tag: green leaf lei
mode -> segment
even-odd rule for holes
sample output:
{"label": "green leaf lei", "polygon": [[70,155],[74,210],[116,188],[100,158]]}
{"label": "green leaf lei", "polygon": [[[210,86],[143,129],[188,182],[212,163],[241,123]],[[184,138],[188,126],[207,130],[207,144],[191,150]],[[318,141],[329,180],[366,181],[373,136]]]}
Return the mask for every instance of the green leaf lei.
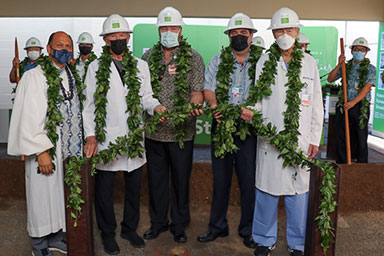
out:
{"label": "green leaf lei", "polygon": [[[98,142],[104,142],[106,138],[105,131],[104,129],[106,124],[105,120],[106,116],[107,94],[110,87],[109,77],[110,79],[110,68],[112,61],[112,57],[110,54],[110,48],[104,45],[102,54],[99,59],[99,67],[97,73],[96,71],[97,87],[94,94],[95,110],[96,138]],[[138,128],[143,121],[141,116],[143,111],[140,105],[140,97],[138,97],[141,84],[137,75],[139,71],[137,67],[137,60],[132,55],[128,48],[123,56],[122,65],[125,72],[123,79],[124,79],[124,83],[129,89],[125,98],[126,100],[128,117],[127,122],[130,133]],[[136,134],[131,144],[129,145],[133,150],[129,152],[128,158],[141,157],[145,150],[141,144],[144,138],[142,134]]]}
{"label": "green leaf lei", "polygon": [[[175,111],[181,113],[184,107],[187,103],[185,97],[189,91],[187,76],[190,69],[190,63],[192,55],[191,46],[187,43],[186,39],[182,37],[179,44],[177,56],[175,62],[177,63],[176,70],[175,81],[174,83],[176,87],[175,93],[172,97],[174,101]],[[159,93],[161,89],[161,82],[162,76],[166,69],[166,65],[161,64],[162,58],[162,46],[159,41],[153,48],[151,55],[148,62],[151,75],[151,83],[155,98],[159,99]],[[184,147],[184,143],[183,140],[187,132],[186,119],[183,115],[181,118],[177,118],[172,121],[171,126],[176,129],[175,135],[175,139],[178,141],[180,149]]]}
{"label": "green leaf lei", "polygon": [[[235,59],[232,53],[232,49],[230,46],[222,48],[220,57],[221,59],[216,76],[218,83],[217,87],[215,91],[217,103],[216,111],[221,111],[222,115],[221,122],[217,124],[215,131],[211,135],[214,142],[214,153],[216,157],[223,157],[227,153],[231,153],[238,150],[238,148],[234,143],[233,133],[236,132],[236,135],[240,136],[241,140],[245,140],[246,136],[250,135],[249,126],[245,121],[239,118],[241,111],[241,107],[228,104],[229,98],[229,91],[232,82],[231,75],[235,69],[234,65]],[[257,99],[255,91],[255,72],[256,64],[262,53],[262,49],[251,44],[248,61],[251,65],[248,70],[248,75],[251,80],[250,93],[247,102],[253,102],[253,106]]]}
{"label": "green leaf lei", "polygon": [[[52,61],[50,57],[46,56],[41,56],[37,61],[37,65],[39,65],[43,71],[48,85],[47,94],[48,99],[47,106],[47,119],[45,124],[45,128],[48,137],[54,146],[48,150],[48,152],[52,160],[55,158],[56,152],[56,144],[58,139],[58,135],[56,131],[57,126],[63,121],[63,117],[61,115],[58,107],[59,103],[64,101],[64,97],[60,95],[60,84],[62,80],[60,76],[59,70],[54,66]],[[75,79],[76,87],[79,92],[83,86],[76,71],[72,73]]]}
{"label": "green leaf lei", "polygon": [[[88,69],[89,64],[93,61],[97,59],[97,57],[94,53],[93,51],[92,51],[86,60],[84,64],[85,64],[84,71],[84,73],[82,79],[83,83],[85,81],[85,77]],[[79,65],[81,57],[81,55],[75,60],[75,65],[73,66]]]}
{"label": "green leaf lei", "polygon": [[[358,71],[359,74],[358,93],[363,89],[366,83],[367,78],[368,74],[368,67],[370,63],[370,60],[366,57],[360,64]],[[369,117],[368,114],[370,102],[364,97],[361,101],[360,113],[359,120],[359,128],[364,129],[366,121],[367,121]],[[344,109],[343,110],[344,100],[343,88],[341,85],[340,90],[338,96],[338,105],[340,109],[341,113],[343,113]],[[351,74],[353,58],[346,63],[346,73],[347,81],[350,74]]]}

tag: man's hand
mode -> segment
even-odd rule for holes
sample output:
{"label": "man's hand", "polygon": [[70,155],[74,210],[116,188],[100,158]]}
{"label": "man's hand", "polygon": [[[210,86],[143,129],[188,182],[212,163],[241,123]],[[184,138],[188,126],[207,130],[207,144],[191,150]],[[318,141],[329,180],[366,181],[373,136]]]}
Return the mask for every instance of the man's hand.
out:
{"label": "man's hand", "polygon": [[243,107],[241,107],[242,112],[240,117],[244,120],[247,121],[249,121],[253,119],[253,112],[250,110]]}
{"label": "man's hand", "polygon": [[319,147],[311,144],[309,145],[308,154],[308,159],[310,160],[314,158],[318,152],[319,151]]}
{"label": "man's hand", "polygon": [[53,167],[52,160],[49,154],[45,151],[37,156],[38,164],[40,172],[45,175],[49,175],[53,173]]}
{"label": "man's hand", "polygon": [[354,107],[356,103],[353,101],[349,101],[351,102],[346,102],[344,105],[344,110],[346,111]]}
{"label": "man's hand", "polygon": [[[204,113],[203,109],[196,109],[192,110],[189,114],[189,116],[199,116],[204,114]],[[199,105],[201,105],[200,103]]]}
{"label": "man's hand", "polygon": [[[157,113],[162,113],[168,109],[164,106],[162,105],[158,105],[154,108],[154,112]],[[167,118],[163,117],[161,117],[160,120],[162,122],[164,122],[168,120]]]}
{"label": "man's hand", "polygon": [[12,63],[15,68],[18,63],[19,65],[19,59],[16,57],[15,56],[12,62]]}
{"label": "man's hand", "polygon": [[346,60],[346,59],[345,55],[340,55],[338,59],[338,65],[341,66],[343,62],[344,64]]}
{"label": "man's hand", "polygon": [[90,136],[86,138],[86,143],[84,147],[84,152],[87,158],[89,158],[93,156],[97,153],[98,150],[97,145],[97,141],[95,137],[96,136]]}

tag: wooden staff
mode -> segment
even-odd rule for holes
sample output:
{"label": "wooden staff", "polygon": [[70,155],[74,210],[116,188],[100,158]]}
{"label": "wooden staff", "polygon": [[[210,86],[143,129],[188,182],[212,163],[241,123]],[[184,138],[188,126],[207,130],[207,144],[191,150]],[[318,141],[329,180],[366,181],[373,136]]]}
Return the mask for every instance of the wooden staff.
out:
{"label": "wooden staff", "polygon": [[[346,143],[347,163],[350,164],[351,164],[351,155],[350,140],[349,123],[348,110],[344,109],[345,121],[345,131]],[[346,71],[345,62],[342,62],[342,79],[343,87],[344,99],[344,103],[348,102],[347,95],[347,82]],[[343,38],[340,38],[341,55],[344,55],[344,45]]]}
{"label": "wooden staff", "polygon": [[[17,86],[20,80],[20,73],[19,62],[17,62],[16,67],[16,86]],[[15,37],[15,56],[19,61],[19,55],[18,46],[17,37]],[[25,158],[23,154],[21,157],[21,161],[22,159],[24,162]]]}
{"label": "wooden staff", "polygon": [[[16,65],[16,86],[17,86],[20,80],[20,76],[19,61]],[[18,60],[19,58],[18,45],[17,38],[16,36],[15,39],[15,56]]]}

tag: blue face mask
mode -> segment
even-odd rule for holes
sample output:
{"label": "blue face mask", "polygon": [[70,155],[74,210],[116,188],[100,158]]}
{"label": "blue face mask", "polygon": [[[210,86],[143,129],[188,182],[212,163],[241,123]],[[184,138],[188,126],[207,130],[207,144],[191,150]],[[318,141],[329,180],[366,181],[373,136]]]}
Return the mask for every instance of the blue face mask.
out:
{"label": "blue face mask", "polygon": [[71,60],[72,56],[72,52],[69,51],[65,49],[59,50],[57,50],[53,49],[53,56],[58,62],[62,64],[66,64]]}
{"label": "blue face mask", "polygon": [[354,60],[358,61],[359,62],[363,60],[365,56],[365,53],[357,51],[355,52],[353,52],[353,56]]}
{"label": "blue face mask", "polygon": [[178,39],[179,35],[179,33],[174,33],[170,31],[166,31],[168,32],[161,32],[161,38],[160,42],[164,47],[169,48],[175,47],[179,45]]}

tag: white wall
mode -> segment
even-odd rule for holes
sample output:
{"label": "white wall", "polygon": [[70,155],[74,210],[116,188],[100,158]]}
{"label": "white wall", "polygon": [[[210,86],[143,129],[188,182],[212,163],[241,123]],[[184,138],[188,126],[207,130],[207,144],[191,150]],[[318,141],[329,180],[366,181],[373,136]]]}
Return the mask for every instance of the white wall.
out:
{"label": "white wall", "polygon": [[[18,39],[20,59],[23,59],[26,55],[23,49],[27,39],[33,36],[39,38],[45,47],[49,36],[52,32],[61,30],[70,34],[76,43],[79,34],[86,31],[92,34],[96,43],[94,50],[98,56],[100,54],[101,46],[104,45],[102,38],[98,36],[101,32],[102,24],[105,18],[0,18],[0,109],[8,109],[12,108],[11,97],[11,90],[14,85],[9,83],[8,77],[11,67],[12,60],[14,56],[14,39],[16,35]],[[343,21],[325,21],[303,20],[302,23],[305,26],[333,26],[337,28],[339,32],[339,37],[344,37],[345,45],[350,45],[354,39],[360,36],[366,37],[369,41],[371,50],[367,55],[375,66],[377,57],[378,34],[379,22]],[[271,31],[266,30],[270,23],[270,19],[253,19],[254,25],[258,30],[257,35],[263,36],[267,47],[274,42]],[[184,20],[188,24],[213,25],[227,25],[228,19],[188,18]],[[6,111],[1,111],[0,120],[2,129],[0,129],[0,142],[5,142],[7,130],[2,126],[6,126],[8,116]],[[126,18],[132,29],[136,23],[155,23],[157,18]],[[347,58],[351,58],[350,50],[346,51]]]}

